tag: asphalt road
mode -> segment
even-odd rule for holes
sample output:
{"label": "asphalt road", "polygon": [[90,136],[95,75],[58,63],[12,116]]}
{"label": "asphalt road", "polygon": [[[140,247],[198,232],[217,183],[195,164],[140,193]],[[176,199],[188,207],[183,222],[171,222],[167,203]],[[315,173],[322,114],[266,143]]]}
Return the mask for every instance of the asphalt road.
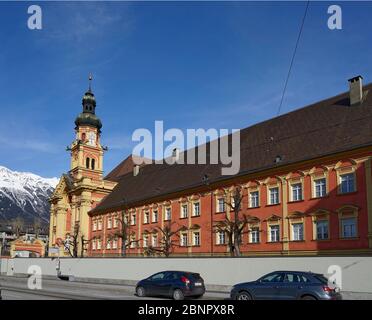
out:
{"label": "asphalt road", "polygon": [[[135,295],[135,291],[133,286],[118,285],[110,284],[103,284],[76,282],[67,281],[56,279],[57,280],[42,279],[42,288],[39,290],[30,290],[27,285],[28,279],[26,278],[0,276],[0,284],[2,299],[7,300],[67,300],[85,300],[89,299],[110,300],[144,300],[144,298],[140,298]],[[202,299],[210,300],[211,299],[224,299],[228,298],[228,294],[216,293],[207,292]],[[146,297],[146,299],[160,299],[162,298]]]}

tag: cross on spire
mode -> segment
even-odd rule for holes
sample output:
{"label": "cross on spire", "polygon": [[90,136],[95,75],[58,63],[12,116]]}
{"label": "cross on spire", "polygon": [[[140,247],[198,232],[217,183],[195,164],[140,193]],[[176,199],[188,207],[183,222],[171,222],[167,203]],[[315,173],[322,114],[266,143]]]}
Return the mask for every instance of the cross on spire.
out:
{"label": "cross on spire", "polygon": [[91,92],[91,84],[93,77],[91,73],[89,75],[89,79],[88,77],[89,81],[89,92]]}

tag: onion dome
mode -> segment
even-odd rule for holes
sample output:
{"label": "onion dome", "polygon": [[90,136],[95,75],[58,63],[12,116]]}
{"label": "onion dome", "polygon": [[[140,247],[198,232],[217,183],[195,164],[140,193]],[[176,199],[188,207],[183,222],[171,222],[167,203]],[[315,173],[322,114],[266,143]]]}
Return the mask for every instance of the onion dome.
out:
{"label": "onion dome", "polygon": [[[101,120],[95,115],[96,102],[95,97],[91,90],[91,86],[89,83],[89,88],[88,90],[84,95],[82,100],[83,112],[79,114],[75,121],[75,124],[77,127],[86,125],[87,126],[91,126],[96,128],[100,130],[102,126]],[[91,75],[89,78],[90,82],[92,80]]]}

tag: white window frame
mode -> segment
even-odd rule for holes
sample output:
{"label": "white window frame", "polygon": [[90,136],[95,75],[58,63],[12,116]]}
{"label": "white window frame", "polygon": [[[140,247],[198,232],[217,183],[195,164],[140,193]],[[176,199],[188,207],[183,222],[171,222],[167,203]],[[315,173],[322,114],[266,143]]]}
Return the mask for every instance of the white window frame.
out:
{"label": "white window frame", "polygon": [[152,237],[152,246],[154,247],[158,247],[158,236],[157,234],[153,234]]}
{"label": "white window frame", "polygon": [[[339,176],[339,190],[340,194],[344,194],[351,193],[356,191],[356,181],[355,172],[350,172],[346,173],[340,173]],[[347,185],[347,189],[345,192],[343,189],[343,181],[344,177],[352,177],[352,179],[347,179],[346,181]],[[353,184],[352,187],[353,187],[351,190],[349,184],[351,180]]]}
{"label": "white window frame", "polygon": [[180,240],[180,245],[183,247],[187,247],[188,245],[188,236],[187,232],[182,232],[180,238],[181,242]]}
{"label": "white window frame", "polygon": [[[201,212],[200,208],[201,206],[199,201],[195,201],[197,202],[193,202],[193,206],[192,215],[194,217],[199,217],[200,215],[200,210]],[[195,209],[198,208],[198,210]]]}
{"label": "white window frame", "polygon": [[[187,218],[188,216],[188,205],[184,203],[185,204],[181,204],[181,218]],[[186,210],[183,209],[187,208],[186,209]]]}
{"label": "white window frame", "polygon": [[[275,243],[280,242],[280,224],[270,224],[269,227],[269,238],[271,243]],[[273,239],[273,231],[275,227],[278,230],[275,233],[276,237],[277,238]]]}
{"label": "white window frame", "polygon": [[221,197],[218,197],[217,200],[217,211],[218,209],[217,213],[222,213],[226,211],[225,205],[226,206],[225,202],[225,198]]}
{"label": "white window frame", "polygon": [[225,245],[226,243],[226,232],[222,231],[218,231],[216,234],[216,243],[219,245]]}
{"label": "white window frame", "polygon": [[144,224],[146,224],[150,223],[150,215],[149,211],[145,211],[144,214],[143,221],[144,219]]}
{"label": "white window frame", "polygon": [[250,228],[249,237],[249,243],[254,243],[252,244],[260,243],[260,230],[259,226],[253,226]]}
{"label": "white window frame", "polygon": [[131,216],[131,225],[136,225],[136,213],[132,213]]}
{"label": "white window frame", "polygon": [[195,231],[191,234],[193,234],[193,240],[192,238],[193,244],[193,246],[200,246],[201,244],[201,236],[200,231]]}
{"label": "white window frame", "polygon": [[[313,192],[314,198],[321,198],[326,196],[327,194],[327,178],[325,177],[322,177],[318,178],[314,178],[313,181]],[[320,186],[319,191],[319,196],[317,193],[317,187]],[[316,184],[321,181],[324,181],[324,184]]]}
{"label": "white window frame", "polygon": [[147,234],[143,236],[143,247],[146,248],[148,247],[149,241],[149,237]]}
{"label": "white window frame", "polygon": [[[269,205],[275,205],[280,204],[280,190],[279,186],[271,186],[273,187],[268,187],[269,191],[268,197],[269,199],[268,198],[269,202]],[[277,202],[273,202],[272,199],[272,191],[275,189],[277,189]]]}
{"label": "white window frame", "polygon": [[[249,191],[249,207],[252,208],[258,208],[260,204],[259,198],[260,194],[259,196],[259,190],[251,190],[253,191]],[[256,194],[257,194],[257,197],[254,197],[251,195]],[[254,202],[253,200],[254,198]]]}
{"label": "white window frame", "polygon": [[298,201],[302,201],[303,199],[303,185],[301,181],[297,182],[295,182],[291,183],[291,201],[295,202]]}
{"label": "white window frame", "polygon": [[165,209],[164,220],[167,221],[171,220],[172,216],[172,212],[171,207],[166,207]]}
{"label": "white window frame", "polygon": [[93,231],[96,231],[97,229],[97,222],[95,219],[93,222]]}
{"label": "white window frame", "polygon": [[[304,222],[293,222],[292,224],[291,222],[291,227],[292,241],[303,241],[305,239],[304,228]],[[294,227],[300,226],[301,224],[301,228],[298,229],[298,230],[302,230],[302,234],[301,232],[299,232],[297,234],[297,228]],[[299,236],[302,235],[302,237]]]}
{"label": "white window frame", "polygon": [[[358,225],[358,220],[357,216],[354,216],[350,217],[345,217],[341,218],[341,235],[342,239],[356,238],[358,235],[358,228],[357,223]],[[345,233],[345,221],[350,221],[353,220],[354,222],[353,226],[354,226],[353,230],[353,234],[347,236]]]}
{"label": "white window frame", "polygon": [[[316,240],[328,240],[330,236],[329,233],[330,232],[329,225],[329,220],[323,219],[319,219],[315,221],[315,225],[316,231],[315,229]],[[324,226],[322,229],[321,227],[321,232],[322,236],[320,238],[319,235],[319,226],[321,225],[326,225],[327,235],[327,237],[324,237],[325,233]]]}
{"label": "white window frame", "polygon": [[107,222],[107,229],[111,229],[112,227],[112,217],[108,217]]}
{"label": "white window frame", "polygon": [[159,219],[159,215],[158,210],[153,210],[152,215],[152,221],[153,223],[157,223]]}

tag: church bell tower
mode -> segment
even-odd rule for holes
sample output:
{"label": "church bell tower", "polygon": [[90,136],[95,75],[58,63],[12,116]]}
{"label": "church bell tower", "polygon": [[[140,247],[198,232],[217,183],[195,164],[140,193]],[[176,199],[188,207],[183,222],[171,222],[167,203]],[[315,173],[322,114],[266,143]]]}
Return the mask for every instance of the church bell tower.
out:
{"label": "church bell tower", "polygon": [[71,159],[70,174],[76,179],[87,177],[91,178],[93,180],[102,180],[103,166],[103,154],[104,150],[101,145],[100,138],[102,125],[101,120],[95,115],[96,104],[96,100],[91,88],[92,75],[89,75],[89,86],[88,90],[84,95],[82,101],[82,112],[77,117],[75,121],[75,139],[72,143],[69,149],[71,152]]}

